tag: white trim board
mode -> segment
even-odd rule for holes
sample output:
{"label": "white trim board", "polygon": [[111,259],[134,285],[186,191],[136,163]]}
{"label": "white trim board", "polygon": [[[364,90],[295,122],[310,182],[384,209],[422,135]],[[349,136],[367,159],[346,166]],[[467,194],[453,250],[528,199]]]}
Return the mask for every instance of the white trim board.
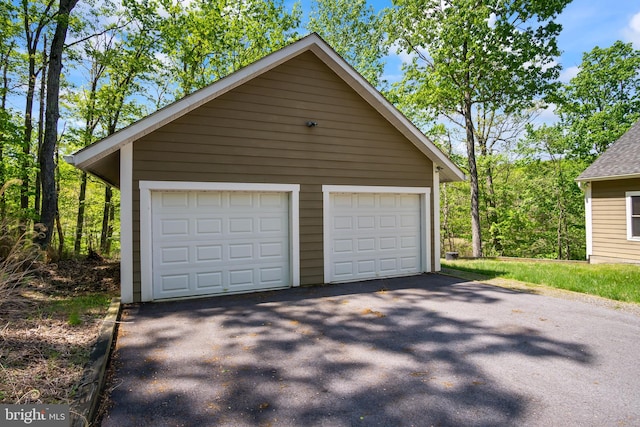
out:
{"label": "white trim board", "polygon": [[126,144],[121,148],[120,157],[120,223],[121,291],[121,299],[122,303],[130,303],[134,302],[133,281],[133,209],[133,148],[132,144]]}
{"label": "white trim board", "polygon": [[299,197],[300,185],[296,184],[233,183],[215,182],[155,181],[139,181],[140,193],[140,250],[141,284],[141,301],[153,301],[152,240],[152,213],[151,204],[153,191],[248,191],[271,192],[282,192],[289,193],[289,227],[290,249],[291,283],[293,287],[300,286],[299,207]]}
{"label": "white trim board", "polygon": [[327,280],[331,275],[331,266],[329,262],[331,250],[331,235],[332,213],[330,199],[331,193],[385,193],[408,194],[416,194],[420,195],[421,205],[421,230],[423,230],[420,237],[421,253],[421,272],[431,272],[431,211],[430,206],[431,188],[427,187],[358,186],[342,185],[322,185],[323,199],[323,247],[324,283],[331,283]]}
{"label": "white trim board", "polygon": [[434,228],[433,245],[434,271],[439,273],[441,270],[440,256],[441,254],[440,227],[440,185],[439,168],[435,163],[433,166],[433,230]]}
{"label": "white trim board", "polygon": [[584,187],[585,218],[586,252],[586,257],[588,261],[590,258],[593,253],[593,241],[592,206],[592,188],[589,182]]}
{"label": "white trim board", "polygon": [[627,240],[632,241],[640,241],[640,236],[633,236],[632,217],[632,197],[640,197],[640,191],[626,191],[625,194],[626,214],[627,236]]}

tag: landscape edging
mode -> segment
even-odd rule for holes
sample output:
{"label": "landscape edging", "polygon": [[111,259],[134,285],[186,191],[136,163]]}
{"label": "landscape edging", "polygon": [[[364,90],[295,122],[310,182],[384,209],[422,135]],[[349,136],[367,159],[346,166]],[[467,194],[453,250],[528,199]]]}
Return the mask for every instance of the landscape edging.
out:
{"label": "landscape edging", "polygon": [[90,425],[95,417],[98,406],[100,393],[105,381],[105,375],[115,334],[118,317],[121,309],[121,301],[119,297],[112,298],[112,300],[102,324],[97,340],[90,354],[88,363],[85,368],[81,384],[78,388],[77,393],[71,405],[71,426],[76,427],[84,427]]}

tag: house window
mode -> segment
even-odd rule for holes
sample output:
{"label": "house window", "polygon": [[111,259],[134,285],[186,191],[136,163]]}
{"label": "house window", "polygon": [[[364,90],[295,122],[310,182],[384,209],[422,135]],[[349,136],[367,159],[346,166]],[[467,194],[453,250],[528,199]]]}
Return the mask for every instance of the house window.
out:
{"label": "house window", "polygon": [[627,213],[627,224],[628,240],[640,240],[640,191],[635,191],[626,193]]}

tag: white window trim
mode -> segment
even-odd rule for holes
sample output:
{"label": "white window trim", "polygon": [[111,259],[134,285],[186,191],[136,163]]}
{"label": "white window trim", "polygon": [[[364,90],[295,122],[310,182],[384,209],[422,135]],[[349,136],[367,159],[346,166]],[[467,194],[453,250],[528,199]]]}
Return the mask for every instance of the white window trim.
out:
{"label": "white window trim", "polygon": [[289,193],[289,219],[291,284],[294,288],[300,286],[299,204],[300,184],[232,183],[208,182],[161,181],[139,181],[140,193],[140,252],[141,274],[141,301],[153,301],[152,242],[152,220],[151,197],[153,191],[243,191],[282,192]]}
{"label": "white window trim", "polygon": [[425,231],[420,235],[421,253],[421,272],[431,272],[431,215],[430,206],[431,188],[427,187],[403,187],[369,186],[327,185],[322,185],[323,199],[323,251],[324,279],[325,283],[332,283],[327,279],[331,277],[331,266],[329,262],[331,250],[330,241],[332,219],[332,213],[330,199],[331,193],[389,193],[416,194],[420,195],[421,209],[421,229]]}
{"label": "white window trim", "polygon": [[632,205],[631,198],[640,196],[640,191],[630,191],[625,193],[626,205],[626,212],[627,234],[627,240],[632,241],[640,241],[640,236],[633,236],[632,219]]}

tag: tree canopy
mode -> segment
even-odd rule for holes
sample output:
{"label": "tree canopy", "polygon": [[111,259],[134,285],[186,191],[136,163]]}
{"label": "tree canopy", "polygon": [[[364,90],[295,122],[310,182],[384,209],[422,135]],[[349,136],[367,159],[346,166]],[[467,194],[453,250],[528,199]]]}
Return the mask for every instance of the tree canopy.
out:
{"label": "tree canopy", "polygon": [[[476,256],[481,254],[570,258],[584,257],[583,197],[573,179],[640,117],[640,51],[622,41],[584,53],[577,75],[565,85],[558,82],[561,27],[556,18],[570,0],[489,1],[485,0],[396,0],[389,9],[377,10],[366,0],[313,0],[304,6],[281,0],[231,2],[227,0],[85,0],[14,0],[0,5],[0,185],[12,183],[0,197],[0,221],[16,220],[22,228],[44,220],[60,255],[117,249],[118,223],[118,191],[60,161],[60,157],[106,136],[178,98],[183,97],[303,36],[308,31],[317,32],[350,64],[424,130],[469,175],[469,182],[442,186],[442,247]],[[388,51],[399,51],[410,59],[397,79],[384,67]],[[541,127],[536,120],[536,109],[545,104],[557,105],[558,122]]]}
{"label": "tree canopy", "polygon": [[390,34],[394,35],[393,41],[400,49],[413,55],[413,61],[405,66],[405,75],[398,87],[401,96],[412,105],[412,109],[430,112],[432,117],[445,116],[465,129],[466,137],[468,173],[471,185],[471,222],[474,257],[482,255],[479,205],[479,189],[475,150],[476,146],[474,112],[478,109],[499,111],[506,114],[530,108],[536,100],[543,98],[555,87],[560,67],[554,60],[560,53],[556,39],[562,27],[554,20],[570,0],[501,2],[470,0],[427,0],[423,2],[395,0],[390,20]]}

